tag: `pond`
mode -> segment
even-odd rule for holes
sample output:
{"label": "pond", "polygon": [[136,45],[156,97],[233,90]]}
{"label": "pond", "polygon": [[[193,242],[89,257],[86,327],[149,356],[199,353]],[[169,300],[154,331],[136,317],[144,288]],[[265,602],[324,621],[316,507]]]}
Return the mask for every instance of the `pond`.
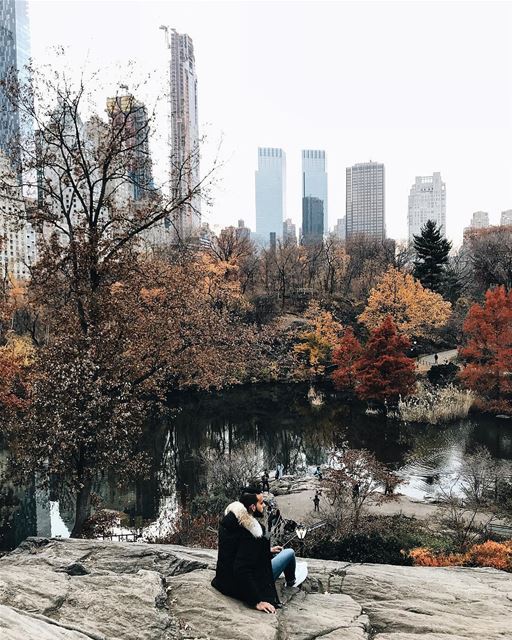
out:
{"label": "pond", "polygon": [[[120,487],[115,474],[106,474],[98,480],[95,490],[101,497],[105,507],[128,513],[133,521],[155,521],[179,503],[184,503],[205,490],[204,453],[223,455],[241,448],[258,458],[262,468],[272,469],[280,462],[288,473],[299,473],[326,461],[329,449],[342,444],[375,452],[377,458],[398,471],[404,481],[398,491],[416,500],[429,499],[443,482],[451,481],[465,456],[479,445],[485,445],[496,459],[512,460],[512,421],[488,418],[468,419],[446,426],[407,425],[365,413],[357,408],[344,405],[335,394],[327,393],[323,406],[313,408],[307,400],[307,386],[277,384],[240,387],[217,393],[187,393],[172,398],[170,417],[147,427],[144,444],[153,462],[148,479]],[[14,515],[0,533],[0,548],[12,548],[28,535],[67,535],[73,524],[73,504],[55,492],[43,493],[32,486],[21,488],[11,486],[1,473],[7,457],[7,450],[0,452],[0,522],[5,522],[9,508]]]}

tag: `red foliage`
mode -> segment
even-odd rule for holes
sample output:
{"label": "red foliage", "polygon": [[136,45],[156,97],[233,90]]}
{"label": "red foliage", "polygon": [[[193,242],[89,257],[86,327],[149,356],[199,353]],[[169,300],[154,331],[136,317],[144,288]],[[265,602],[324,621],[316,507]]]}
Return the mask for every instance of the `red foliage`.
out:
{"label": "red foliage", "polygon": [[359,383],[357,387],[357,394],[362,399],[380,402],[388,401],[392,404],[396,403],[400,395],[405,396],[411,392],[415,382],[415,365],[414,360],[406,356],[406,352],[410,345],[409,340],[404,336],[399,334],[390,316],[388,316],[380,326],[373,330],[362,355],[357,362],[357,378]]}
{"label": "red foliage", "polygon": [[487,291],[484,305],[475,304],[471,307],[464,323],[465,346],[460,350],[460,355],[466,360],[467,364],[460,376],[467,387],[476,391],[492,405],[512,409],[512,291],[507,292],[502,286]]}
{"label": "red foliage", "polygon": [[362,353],[362,348],[351,327],[345,329],[340,342],[333,354],[333,362],[337,366],[332,376],[333,381],[337,389],[350,392],[355,390],[357,379],[356,380],[357,363]]}
{"label": "red foliage", "polygon": [[408,554],[412,559],[414,565],[419,566],[441,567],[450,566],[492,567],[500,570],[512,572],[512,541],[497,542],[493,541],[487,541],[483,543],[474,545],[465,553],[439,553],[427,548],[416,548],[411,550]]}

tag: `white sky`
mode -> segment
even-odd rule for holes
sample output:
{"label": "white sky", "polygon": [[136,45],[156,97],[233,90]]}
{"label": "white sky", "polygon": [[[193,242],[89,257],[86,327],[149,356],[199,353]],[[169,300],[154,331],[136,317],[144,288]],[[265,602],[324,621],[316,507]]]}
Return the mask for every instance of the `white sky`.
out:
{"label": "white sky", "polygon": [[[49,60],[48,47],[61,44],[67,47],[68,62],[77,70],[87,61],[90,68],[122,64],[118,82],[130,84],[130,74],[122,71],[127,60],[134,60],[141,75],[157,70],[150,93],[163,93],[166,54],[161,23],[190,34],[194,41],[199,89],[199,111],[202,133],[208,132],[209,146],[205,153],[205,167],[222,136],[222,156],[226,161],[213,208],[203,216],[212,224],[235,224],[239,217],[255,229],[254,179],[258,146],[282,147],[287,153],[287,215],[300,224],[301,200],[301,148],[326,149],[329,180],[329,226],[345,213],[345,167],[371,159],[386,164],[386,215],[388,236],[400,239],[407,235],[407,197],[415,176],[440,171],[447,186],[447,234],[458,243],[473,211],[485,209],[496,224],[502,210],[512,208],[512,2],[308,2],[286,1],[181,2],[163,1],[31,0],[32,55],[37,63]],[[153,96],[139,96],[150,103]]]}

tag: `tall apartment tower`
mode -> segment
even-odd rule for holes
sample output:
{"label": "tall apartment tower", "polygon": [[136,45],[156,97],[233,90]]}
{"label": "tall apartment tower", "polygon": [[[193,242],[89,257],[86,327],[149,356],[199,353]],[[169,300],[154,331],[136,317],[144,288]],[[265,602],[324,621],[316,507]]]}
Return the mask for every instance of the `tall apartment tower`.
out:
{"label": "tall apartment tower", "polygon": [[281,237],[283,230],[283,221],[285,214],[286,155],[281,148],[258,148],[258,168],[255,173],[256,222],[256,235],[261,243],[268,244],[270,239],[270,233],[275,233],[277,237]]}
{"label": "tall apartment tower", "polygon": [[297,244],[297,239],[296,226],[293,222],[291,218],[287,218],[283,223],[283,242],[288,243]]}
{"label": "tall apartment tower", "polygon": [[420,234],[422,228],[428,220],[436,222],[438,227],[441,227],[443,235],[446,235],[446,187],[439,172],[434,172],[432,176],[416,177],[415,182],[411,188],[408,203],[408,234],[409,242],[413,242],[413,236]]}
{"label": "tall apartment tower", "polygon": [[470,228],[477,229],[489,227],[490,224],[489,219],[489,213],[482,211],[477,211],[472,214],[472,218],[470,224]]}
{"label": "tall apartment tower", "polygon": [[385,219],[385,178],[384,165],[376,162],[370,162],[356,164],[346,169],[346,239],[361,235],[378,239],[384,240],[386,236]]}
{"label": "tall apartment tower", "polygon": [[512,209],[510,210],[506,210],[502,212],[501,211],[501,215],[500,224],[503,226],[508,226],[512,225]]}
{"label": "tall apartment tower", "polygon": [[302,241],[304,245],[321,243],[324,236],[324,224],[325,214],[323,201],[319,198],[311,196],[304,196],[302,202]]}
{"label": "tall apartment tower", "polygon": [[107,112],[112,120],[114,128],[118,128],[128,155],[127,160],[129,164],[128,173],[128,181],[123,186],[125,193],[126,199],[135,202],[141,202],[153,193],[154,187],[152,172],[152,165],[148,141],[149,131],[148,115],[146,107],[131,94],[126,94],[107,99]]}
{"label": "tall apartment tower", "polygon": [[340,240],[345,240],[346,238],[346,216],[342,216],[344,217],[338,219],[333,231],[335,237]]}
{"label": "tall apartment tower", "polygon": [[[321,234],[323,236],[327,235],[328,229],[328,194],[325,151],[321,150],[302,150],[302,172],[303,198],[314,198],[319,200],[322,204],[323,214],[323,218]],[[318,203],[315,203],[314,208],[318,216]],[[303,235],[304,233],[304,222],[303,224]]]}
{"label": "tall apartment tower", "polygon": [[[200,178],[199,165],[199,138],[197,81],[193,41],[187,34],[179,34],[172,28],[169,41],[169,33],[167,27],[162,27],[166,33],[168,50],[170,50],[170,142],[171,150],[170,167],[171,189],[174,197],[181,198],[198,187]],[[183,239],[198,234],[201,221],[199,194],[192,198],[191,202],[181,207],[172,223],[179,238]]]}
{"label": "tall apartment tower", "polygon": [[[0,79],[7,79],[10,73],[16,70],[20,79],[25,79],[26,69],[30,55],[30,39],[28,9],[28,3],[24,0],[0,0]],[[0,153],[7,157],[14,167],[18,175],[21,171],[19,164],[20,157],[14,148],[20,135],[20,119],[19,112],[12,107],[6,96],[5,89],[0,86]]]}

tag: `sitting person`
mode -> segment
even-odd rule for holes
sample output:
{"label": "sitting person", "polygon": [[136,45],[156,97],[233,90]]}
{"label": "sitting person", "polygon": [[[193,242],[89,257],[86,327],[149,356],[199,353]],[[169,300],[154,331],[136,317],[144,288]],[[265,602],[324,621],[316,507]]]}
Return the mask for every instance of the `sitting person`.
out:
{"label": "sitting person", "polygon": [[218,557],[215,577],[211,585],[225,595],[241,600],[260,611],[274,614],[277,607],[282,606],[278,598],[274,582],[284,570],[287,587],[295,585],[295,555],[292,549],[283,550],[280,546],[270,547],[270,540],[266,537],[264,528],[259,521],[263,515],[263,504],[256,494],[243,494],[239,501],[229,504],[225,511],[225,515],[220,524],[219,531]]}

